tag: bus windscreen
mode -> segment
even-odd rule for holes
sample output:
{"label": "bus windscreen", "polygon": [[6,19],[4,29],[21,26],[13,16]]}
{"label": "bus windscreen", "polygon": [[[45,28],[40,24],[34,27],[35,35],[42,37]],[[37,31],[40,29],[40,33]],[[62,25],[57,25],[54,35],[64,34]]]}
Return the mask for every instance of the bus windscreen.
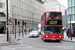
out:
{"label": "bus windscreen", "polygon": [[62,25],[62,24],[61,20],[46,20],[45,23],[47,25]]}
{"label": "bus windscreen", "polygon": [[46,19],[61,19],[61,12],[47,12],[46,15]]}
{"label": "bus windscreen", "polygon": [[45,31],[44,32],[48,34],[61,34],[62,32],[62,27],[55,27],[45,26],[44,30],[45,28]]}

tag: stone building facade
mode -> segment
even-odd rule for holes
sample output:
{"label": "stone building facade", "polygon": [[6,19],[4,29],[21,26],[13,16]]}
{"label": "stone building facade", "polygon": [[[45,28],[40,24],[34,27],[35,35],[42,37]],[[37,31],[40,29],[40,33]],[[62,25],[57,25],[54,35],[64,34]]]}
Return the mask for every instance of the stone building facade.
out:
{"label": "stone building facade", "polygon": [[[8,15],[9,19],[11,19],[13,23],[12,25],[11,32],[14,32],[15,30],[15,19],[17,19],[17,22],[18,23],[18,21],[20,21],[20,27],[17,25],[19,24],[16,25],[16,31],[19,32],[19,31],[19,27],[21,31],[22,30],[22,21],[26,22],[26,27],[27,31],[30,29],[32,29],[32,24],[34,24],[33,29],[37,29],[38,25],[38,24],[40,21],[41,17],[43,13],[43,4],[42,4],[35,0],[8,0]],[[0,18],[0,20],[1,18],[0,23],[2,22],[4,25],[5,26],[1,26],[2,24],[0,26],[0,27],[2,31],[5,30],[6,30],[6,25],[7,27],[6,22],[7,24],[6,10],[6,0],[1,0],[0,3],[0,15],[3,13],[4,15],[4,17],[0,16]],[[23,29],[25,29],[25,26],[23,26],[24,28]],[[2,29],[2,27],[3,27],[3,28]]]}

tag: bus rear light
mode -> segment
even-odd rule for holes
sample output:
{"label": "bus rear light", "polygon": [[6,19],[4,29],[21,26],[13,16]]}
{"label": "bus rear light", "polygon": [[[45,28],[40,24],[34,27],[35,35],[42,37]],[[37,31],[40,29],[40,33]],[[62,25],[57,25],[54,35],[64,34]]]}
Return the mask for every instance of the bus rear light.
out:
{"label": "bus rear light", "polygon": [[45,37],[48,38],[48,36]]}

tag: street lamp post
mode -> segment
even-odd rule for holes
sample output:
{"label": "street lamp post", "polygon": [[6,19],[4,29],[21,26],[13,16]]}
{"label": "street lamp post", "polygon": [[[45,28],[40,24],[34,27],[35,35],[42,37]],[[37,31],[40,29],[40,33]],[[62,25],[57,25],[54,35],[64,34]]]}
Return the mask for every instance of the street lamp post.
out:
{"label": "street lamp post", "polygon": [[20,36],[20,20],[19,22],[19,38]]}
{"label": "street lamp post", "polygon": [[16,38],[16,31],[17,19],[15,19],[15,40]]}
{"label": "street lamp post", "polygon": [[24,28],[24,21],[22,19],[22,37],[24,37],[23,26]]}
{"label": "street lamp post", "polygon": [[[70,34],[71,32],[71,14],[70,16]],[[72,34],[71,36],[71,41],[72,39]]]}
{"label": "street lamp post", "polygon": [[26,22],[24,23],[25,25],[25,35],[26,33]]}
{"label": "street lamp post", "polygon": [[20,36],[20,21],[18,21],[19,31],[19,38]]}
{"label": "street lamp post", "polygon": [[[33,24],[33,15],[35,14],[32,14],[32,26]],[[32,28],[33,30],[33,25]]]}
{"label": "street lamp post", "polygon": [[[6,4],[7,10],[7,22],[8,20],[8,0],[6,0]],[[7,28],[7,41],[9,41],[9,36],[8,27]],[[6,25],[8,26],[8,24]]]}

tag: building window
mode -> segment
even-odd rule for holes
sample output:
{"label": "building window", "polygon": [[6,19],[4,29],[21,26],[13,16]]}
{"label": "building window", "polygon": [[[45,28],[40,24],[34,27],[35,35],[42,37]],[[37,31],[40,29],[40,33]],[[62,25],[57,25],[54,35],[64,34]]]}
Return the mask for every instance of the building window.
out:
{"label": "building window", "polygon": [[72,5],[72,0],[71,1],[71,7]]}
{"label": "building window", "polygon": [[70,0],[68,0],[68,7],[70,7]]}
{"label": "building window", "polygon": [[7,23],[5,22],[0,22],[0,25],[5,25]]}
{"label": "building window", "polygon": [[74,8],[74,14],[75,12],[75,6]]}
{"label": "building window", "polygon": [[69,8],[69,14],[71,14],[71,8]]}
{"label": "building window", "polygon": [[5,2],[4,4],[4,9],[5,7]]}
{"label": "building window", "polygon": [[71,21],[73,21],[73,15],[71,15]]}
{"label": "building window", "polygon": [[75,20],[75,14],[74,16],[74,22]]}
{"label": "building window", "polygon": [[68,16],[68,21],[70,21],[70,16]]}
{"label": "building window", "polygon": [[74,7],[72,7],[72,12],[74,15]]}
{"label": "building window", "polygon": [[74,0],[72,0],[72,6],[74,6]]}
{"label": "building window", "polygon": [[0,17],[5,17],[5,14],[0,12]]}
{"label": "building window", "polygon": [[71,15],[72,13],[72,7],[71,9]]}
{"label": "building window", "polygon": [[74,1],[74,6],[75,4],[75,0]]}
{"label": "building window", "polygon": [[0,8],[3,8],[3,3],[0,3]]}

